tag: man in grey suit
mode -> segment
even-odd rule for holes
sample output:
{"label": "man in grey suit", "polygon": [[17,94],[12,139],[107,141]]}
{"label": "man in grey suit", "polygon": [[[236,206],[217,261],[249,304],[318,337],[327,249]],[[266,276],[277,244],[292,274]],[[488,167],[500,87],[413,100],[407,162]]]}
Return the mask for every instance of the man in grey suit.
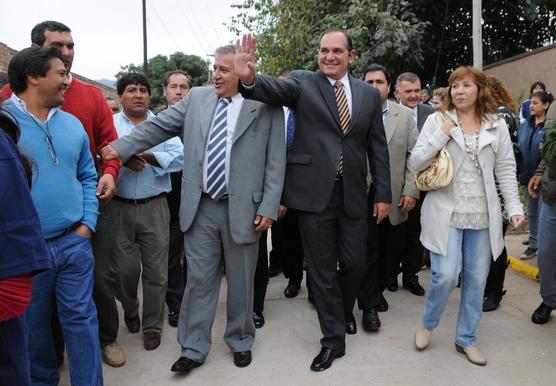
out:
{"label": "man in grey suit", "polygon": [[[420,211],[425,192],[421,192],[421,196],[417,202],[414,210],[410,212],[407,222],[407,233],[405,249],[403,253],[404,257],[402,261],[403,280],[404,288],[408,289],[412,294],[419,296],[423,296],[425,292],[424,288],[419,284],[417,273],[418,273],[423,264],[423,256],[424,248],[419,239],[421,231],[420,220]],[[433,107],[420,102],[421,81],[416,74],[410,72],[406,72],[399,75],[396,81],[395,88],[395,95],[400,104],[411,109],[417,128],[420,132],[428,116],[437,110]],[[396,291],[398,287],[397,279],[397,275],[391,278],[387,284],[387,288],[392,291]]]}
{"label": "man in grey suit", "polygon": [[[249,34],[244,35],[241,46],[237,41],[235,69],[241,80],[240,89],[243,96],[278,106],[287,106],[295,109],[296,133],[288,153],[285,186],[282,202],[286,207],[296,209],[309,277],[322,333],[321,350],[310,365],[313,371],[327,370],[335,359],[345,354],[345,332],[355,333],[355,320],[350,320],[354,303],[365,268],[367,227],[366,222],[368,210],[372,210],[377,223],[387,215],[391,201],[388,151],[381,116],[379,93],[361,81],[350,76],[347,68],[356,56],[351,39],[343,30],[331,29],[321,35],[318,50],[319,72],[294,71],[286,81],[256,74],[255,59],[256,39]],[[370,160],[374,179],[375,203],[369,204],[367,194],[367,155]]]}
{"label": "man in grey suit", "polygon": [[[391,206],[387,218],[378,225],[370,217],[368,223],[368,239],[367,272],[362,282],[358,297],[358,303],[363,315],[363,328],[368,331],[376,331],[380,328],[381,324],[377,311],[385,311],[387,303],[382,295],[389,277],[398,277],[406,236],[406,221],[409,213],[414,207],[419,196],[419,191],[414,182],[414,170],[409,167],[409,157],[419,134],[410,109],[388,100],[391,81],[388,72],[382,65],[372,64],[365,69],[364,81],[379,90],[382,108],[382,117],[384,124],[389,153],[392,201],[396,204]],[[374,189],[370,189],[370,199]]]}
{"label": "man in grey suit", "polygon": [[195,88],[182,100],[136,128],[131,134],[103,149],[104,159],[120,158],[125,161],[134,154],[176,135],[183,135],[184,161],[180,216],[181,228],[185,233],[188,278],[180,312],[178,331],[178,341],[182,347],[181,356],[172,367],[172,371],[186,373],[204,363],[211,345],[211,329],[215,314],[224,262],[228,286],[227,301],[227,324],[224,339],[233,352],[235,366],[242,367],[250,365],[255,333],[252,315],[253,303],[253,285],[260,232],[268,230],[276,219],[283,185],[286,152],[285,147],[283,110],[254,101],[244,100],[237,90],[239,79],[234,70],[234,46],[226,46],[215,50],[214,87]]}

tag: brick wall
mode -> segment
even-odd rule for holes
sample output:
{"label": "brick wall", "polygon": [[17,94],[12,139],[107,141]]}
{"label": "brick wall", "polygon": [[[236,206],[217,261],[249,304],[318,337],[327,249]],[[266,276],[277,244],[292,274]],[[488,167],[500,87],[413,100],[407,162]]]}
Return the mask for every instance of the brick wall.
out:
{"label": "brick wall", "polygon": [[[9,47],[5,43],[0,42],[0,87],[3,87],[4,83],[7,83],[7,71],[9,62],[11,59],[18,51],[14,49]],[[115,88],[111,87],[105,85],[83,76],[72,72],[72,75],[87,83],[95,85],[101,89],[105,96],[111,96],[116,99],[118,99],[117,93]]]}

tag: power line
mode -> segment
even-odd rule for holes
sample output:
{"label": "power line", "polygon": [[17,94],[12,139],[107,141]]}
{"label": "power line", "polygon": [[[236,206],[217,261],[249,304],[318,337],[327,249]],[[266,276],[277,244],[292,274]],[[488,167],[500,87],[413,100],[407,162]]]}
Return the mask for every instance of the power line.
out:
{"label": "power line", "polygon": [[214,19],[208,5],[208,1],[204,1],[205,6],[207,10],[208,15],[214,30],[216,36],[219,42],[219,44],[221,44],[223,43],[219,36],[218,32],[214,23]]}
{"label": "power line", "polygon": [[[208,55],[209,50],[207,50],[205,44],[201,42],[201,40],[194,29],[192,29],[193,34],[199,45],[204,52],[205,50],[205,56],[209,56]],[[176,0],[176,4],[184,16],[188,21],[191,26],[192,24],[190,20],[189,17],[184,10],[181,4]],[[201,32],[202,34],[202,29]]]}
{"label": "power line", "polygon": [[200,25],[199,20],[199,19],[196,14],[193,8],[189,2],[189,1],[185,0],[187,1],[185,1],[191,11],[192,14],[194,19],[202,34],[206,35],[204,32],[203,27]]}
{"label": "power line", "polygon": [[154,5],[149,1],[148,3],[151,9],[162,25],[168,35],[174,43],[176,47],[177,50],[180,50],[180,46],[176,40],[170,32],[160,16],[154,7]]}

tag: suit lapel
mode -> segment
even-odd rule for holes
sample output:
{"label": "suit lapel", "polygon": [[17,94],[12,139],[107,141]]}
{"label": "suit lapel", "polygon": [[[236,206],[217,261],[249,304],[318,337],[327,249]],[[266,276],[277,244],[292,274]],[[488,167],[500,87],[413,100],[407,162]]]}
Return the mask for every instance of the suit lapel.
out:
{"label": "suit lapel", "polygon": [[207,95],[200,108],[200,123],[202,135],[205,145],[206,143],[216,108],[218,97],[216,93],[211,93]]}
{"label": "suit lapel", "polygon": [[334,92],[334,89],[327,78],[323,73],[319,72],[317,75],[317,82],[319,86],[321,92],[328,108],[334,119],[337,124],[338,129],[341,133],[341,126],[339,118],[338,109]]}
{"label": "suit lapel", "polygon": [[358,117],[358,115],[361,109],[361,105],[363,102],[363,91],[360,85],[356,84],[353,80],[353,77],[350,75],[348,75],[349,79],[351,92],[352,96],[352,112],[351,116],[350,125],[347,133],[351,132],[352,128]]}
{"label": "suit lapel", "polygon": [[244,133],[254,120],[256,116],[257,107],[256,103],[251,100],[244,100],[234,129],[234,133],[233,137],[232,144]]}
{"label": "suit lapel", "polygon": [[396,128],[398,120],[397,119],[399,112],[394,106],[393,104],[390,104],[390,109],[385,118],[384,122],[384,126],[387,143],[389,143],[392,138]]}

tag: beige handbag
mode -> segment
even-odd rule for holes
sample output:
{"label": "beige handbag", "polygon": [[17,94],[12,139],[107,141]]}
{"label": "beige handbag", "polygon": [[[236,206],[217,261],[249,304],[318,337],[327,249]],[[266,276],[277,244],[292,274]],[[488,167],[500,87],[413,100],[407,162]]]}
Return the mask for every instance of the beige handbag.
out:
{"label": "beige handbag", "polygon": [[[453,178],[453,166],[451,157],[447,149],[447,144],[438,153],[435,160],[424,170],[416,173],[415,178],[415,184],[419,190],[426,191],[436,190],[445,187],[450,184]],[[437,112],[443,123],[447,118],[443,113]]]}
{"label": "beige handbag", "polygon": [[447,186],[453,180],[453,166],[451,157],[445,145],[437,155],[435,160],[424,170],[416,173],[415,178],[415,184],[419,190],[426,191],[436,190]]}

